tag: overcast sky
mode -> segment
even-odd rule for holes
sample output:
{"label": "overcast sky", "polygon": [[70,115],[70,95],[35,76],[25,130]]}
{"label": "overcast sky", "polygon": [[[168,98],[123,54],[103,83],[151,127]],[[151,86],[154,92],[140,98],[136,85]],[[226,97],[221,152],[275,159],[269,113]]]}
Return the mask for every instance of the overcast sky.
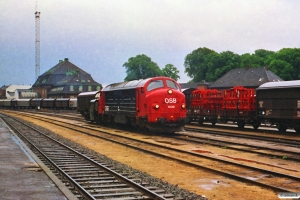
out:
{"label": "overcast sky", "polygon": [[[123,65],[131,57],[141,54],[147,55],[162,68],[167,64],[173,64],[180,72],[180,83],[186,82],[190,80],[184,72],[184,60],[186,55],[201,47],[207,47],[217,52],[230,51],[238,54],[251,53],[258,49],[277,51],[283,48],[300,48],[300,0],[294,0],[44,0],[40,0],[37,7],[37,11],[41,12],[40,23],[40,75],[65,58],[69,58],[69,61],[92,75],[94,80],[104,85],[123,81],[126,75]],[[0,0],[0,87],[5,84],[33,84],[35,80],[35,18],[36,0]]]}

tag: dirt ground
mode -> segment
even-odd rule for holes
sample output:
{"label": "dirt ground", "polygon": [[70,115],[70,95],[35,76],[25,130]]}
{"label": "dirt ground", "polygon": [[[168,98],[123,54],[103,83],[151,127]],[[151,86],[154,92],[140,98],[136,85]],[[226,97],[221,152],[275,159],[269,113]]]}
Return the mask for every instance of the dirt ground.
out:
{"label": "dirt ground", "polygon": [[[232,200],[236,199],[241,200],[246,200],[259,199],[270,200],[279,199],[276,192],[242,182],[239,182],[223,176],[213,174],[204,170],[200,170],[171,161],[156,157],[109,142],[69,130],[54,125],[29,118],[22,117],[23,119],[50,130],[62,136],[100,153],[110,158],[130,166],[134,168],[147,173],[151,175],[200,195],[205,195],[208,199],[223,200]],[[214,152],[214,148],[207,145],[196,147],[204,151]],[[235,158],[240,156],[235,154]]]}

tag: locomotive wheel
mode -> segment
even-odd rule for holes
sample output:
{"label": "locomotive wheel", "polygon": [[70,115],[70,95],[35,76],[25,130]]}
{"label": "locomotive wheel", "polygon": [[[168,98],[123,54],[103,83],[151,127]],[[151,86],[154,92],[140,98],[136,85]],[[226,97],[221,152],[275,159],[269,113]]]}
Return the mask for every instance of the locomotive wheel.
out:
{"label": "locomotive wheel", "polygon": [[134,128],[135,127],[137,126],[136,122],[134,118],[130,118],[129,121],[129,126]]}

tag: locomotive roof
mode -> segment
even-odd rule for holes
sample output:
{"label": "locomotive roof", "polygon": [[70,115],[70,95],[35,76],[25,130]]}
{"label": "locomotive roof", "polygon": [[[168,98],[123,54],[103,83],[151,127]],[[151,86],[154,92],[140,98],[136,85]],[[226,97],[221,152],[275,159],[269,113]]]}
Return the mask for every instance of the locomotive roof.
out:
{"label": "locomotive roof", "polygon": [[293,81],[284,81],[274,82],[270,82],[262,84],[259,88],[256,89],[258,90],[268,89],[279,88],[291,88],[300,87],[300,80],[295,80]]}
{"label": "locomotive roof", "polygon": [[125,89],[130,89],[138,87],[142,87],[148,82],[151,80],[159,80],[168,79],[170,80],[172,78],[161,76],[157,76],[159,77],[153,77],[145,79],[134,80],[130,81],[117,83],[111,84],[107,86],[103,89],[101,90],[104,91],[116,90]]}
{"label": "locomotive roof", "polygon": [[[127,89],[136,88],[138,86],[142,86],[151,79],[153,78],[149,78],[147,79],[143,79],[130,81],[117,83],[111,84],[105,87],[102,91],[116,90],[121,89]],[[155,78],[157,78],[156,76]]]}

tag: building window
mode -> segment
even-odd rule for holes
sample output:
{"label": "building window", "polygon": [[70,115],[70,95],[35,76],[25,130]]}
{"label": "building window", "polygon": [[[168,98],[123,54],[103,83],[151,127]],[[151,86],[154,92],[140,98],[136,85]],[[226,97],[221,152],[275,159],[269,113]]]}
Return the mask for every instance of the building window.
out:
{"label": "building window", "polygon": [[96,89],[98,91],[102,88],[99,86],[97,86]]}
{"label": "building window", "polygon": [[[51,91],[53,91],[53,92],[60,92],[63,91],[64,87],[56,87],[51,89]],[[47,91],[45,90],[45,91]],[[46,93],[46,92],[45,93]]]}
{"label": "building window", "polygon": [[72,85],[70,85],[70,91],[74,91],[74,86]]}
{"label": "building window", "polygon": [[88,86],[88,91],[92,91],[92,86]]}
{"label": "building window", "polygon": [[79,86],[79,92],[82,92],[83,90],[83,86]]}

